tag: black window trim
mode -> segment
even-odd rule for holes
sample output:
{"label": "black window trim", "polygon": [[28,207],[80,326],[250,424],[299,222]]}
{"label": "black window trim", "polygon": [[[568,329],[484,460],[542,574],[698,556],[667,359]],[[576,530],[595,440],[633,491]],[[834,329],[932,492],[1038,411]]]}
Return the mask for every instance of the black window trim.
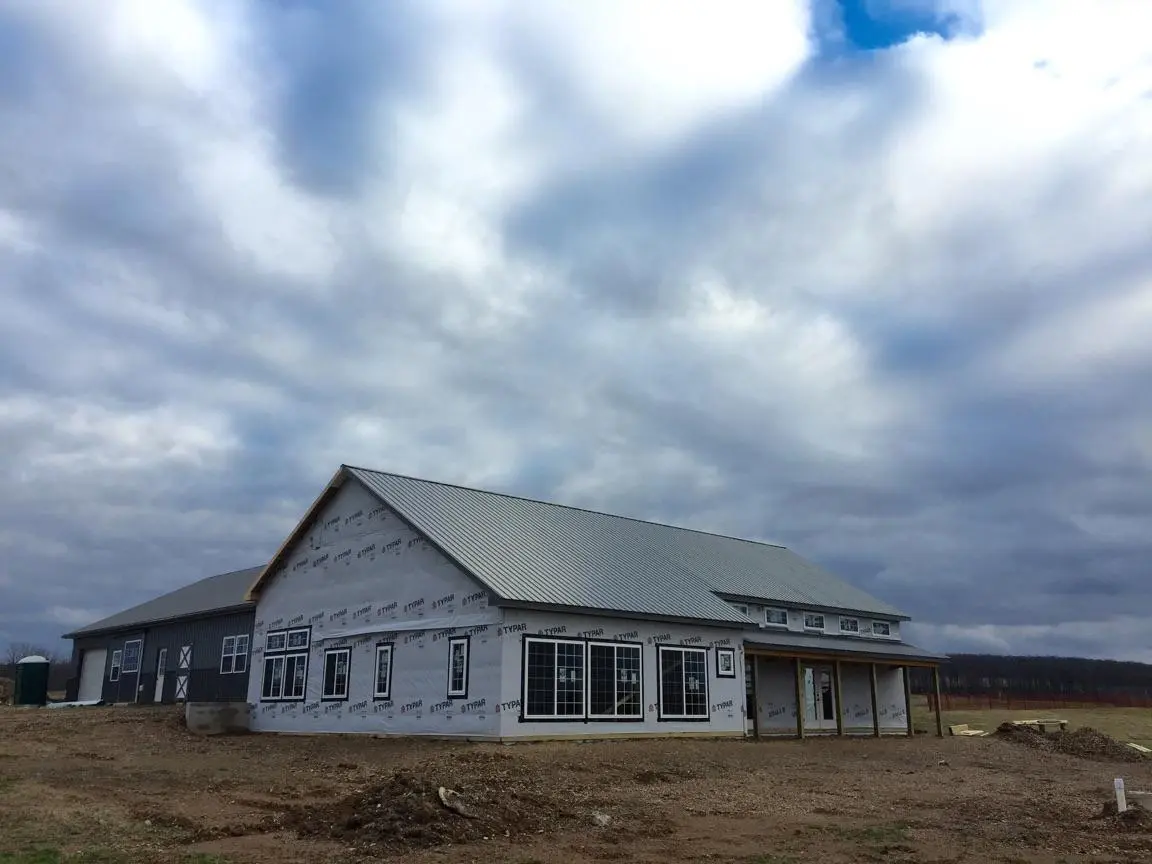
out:
{"label": "black window trim", "polygon": [[[714,651],[715,657],[715,673],[717,678],[732,679],[738,677],[736,667],[736,651],[733,647],[717,646]],[[725,673],[720,670],[720,658],[722,654],[727,654],[732,656],[732,669],[731,673]]]}
{"label": "black window trim", "polygon": [[[635,640],[620,640],[574,636],[525,633],[521,635],[520,709],[518,719],[522,723],[644,723],[646,718],[645,677],[644,672],[645,642]],[[583,715],[549,716],[527,716],[527,654],[529,641],[539,641],[557,643],[582,644],[584,668]],[[589,699],[590,681],[588,667],[589,643],[639,647],[641,654],[640,670],[641,678],[641,714],[637,717],[589,717]]]}
{"label": "black window trim", "polygon": [[[708,665],[707,656],[711,648],[707,646],[686,645],[674,643],[661,643],[656,645],[657,699],[657,722],[682,722],[686,723],[705,722],[711,722],[711,690],[707,671]],[[665,650],[675,650],[685,652],[692,652],[703,653],[705,657],[704,669],[705,705],[706,713],[702,716],[666,716],[664,712],[663,699],[661,654]]]}
{"label": "black window trim", "polygon": [[[446,689],[446,698],[450,700],[457,699],[468,699],[471,658],[470,649],[470,635],[448,637],[448,663]],[[454,692],[452,688],[452,665],[453,649],[455,645],[460,643],[464,644],[464,686],[462,692],[458,691]]]}
{"label": "black window trim", "polygon": [[[383,641],[377,643],[375,647],[372,688],[373,688],[373,701],[390,701],[393,679],[393,667],[395,656],[395,641]],[[388,649],[388,661],[387,692],[382,694],[378,692],[380,653],[384,648]]]}
{"label": "black window trim", "polygon": [[[321,691],[320,702],[348,702],[351,689],[351,647],[346,645],[333,648],[325,649],[323,653],[324,661],[321,679]],[[346,669],[345,690],[343,695],[326,695],[327,685],[328,656],[339,654],[346,654]],[[304,679],[307,680],[307,667]]]}
{"label": "black window trim", "polygon": [[[265,632],[265,650],[262,656],[262,670],[260,686],[260,702],[303,702],[307,701],[308,679],[312,641],[312,630],[311,625],[301,627],[279,628]],[[264,696],[264,685],[268,662],[278,658],[284,658],[284,676],[282,681],[281,696]],[[304,664],[304,687],[300,697],[282,695],[287,688],[288,659],[302,657]],[[288,632],[308,631],[308,646],[301,648],[288,648]],[[268,636],[284,633],[284,648],[267,650]]]}

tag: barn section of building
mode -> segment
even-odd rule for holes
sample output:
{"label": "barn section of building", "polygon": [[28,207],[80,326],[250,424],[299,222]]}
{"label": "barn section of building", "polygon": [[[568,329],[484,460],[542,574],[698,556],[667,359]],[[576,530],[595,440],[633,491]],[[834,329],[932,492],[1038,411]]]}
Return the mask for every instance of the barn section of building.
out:
{"label": "barn section of building", "polygon": [[343,465],[257,579],[248,595],[256,604],[249,697],[253,731],[450,735],[495,740],[644,735],[911,734],[909,667],[936,667],[942,658],[903,642],[899,630],[907,615],[778,546]]}
{"label": "barn section of building", "polygon": [[171,703],[181,701],[244,701],[247,697],[255,604],[246,599],[247,590],[263,568],[258,566],[208,577],[68,633],[63,638],[73,640],[72,673],[67,693],[68,700],[114,703]]}

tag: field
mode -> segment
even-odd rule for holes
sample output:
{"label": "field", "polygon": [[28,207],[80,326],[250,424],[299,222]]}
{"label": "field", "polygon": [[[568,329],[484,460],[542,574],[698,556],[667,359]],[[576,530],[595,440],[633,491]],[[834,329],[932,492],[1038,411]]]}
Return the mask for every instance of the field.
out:
{"label": "field", "polygon": [[[878,862],[1045,864],[1152,860],[1152,816],[1103,814],[1114,777],[1125,776],[1129,789],[1152,789],[1152,762],[1108,762],[1044,752],[996,738],[835,739],[771,742],[667,740],[502,746],[355,737],[246,736],[206,739],[187,734],[172,709],[118,708],[47,710],[0,708],[0,863],[11,864],[166,862],[197,864],[389,860],[445,864],[476,861],[521,864],[585,864],[614,861],[767,864]],[[462,814],[439,803],[440,785],[460,793],[447,799]]]}

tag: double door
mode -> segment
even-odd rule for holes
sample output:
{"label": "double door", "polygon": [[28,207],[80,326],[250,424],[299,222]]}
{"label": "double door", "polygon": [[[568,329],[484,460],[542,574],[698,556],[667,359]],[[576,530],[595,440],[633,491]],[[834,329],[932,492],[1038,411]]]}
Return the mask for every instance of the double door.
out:
{"label": "double door", "polygon": [[829,665],[812,665],[803,667],[803,683],[805,728],[816,730],[833,730],[837,729],[836,718],[837,710],[833,667]]}

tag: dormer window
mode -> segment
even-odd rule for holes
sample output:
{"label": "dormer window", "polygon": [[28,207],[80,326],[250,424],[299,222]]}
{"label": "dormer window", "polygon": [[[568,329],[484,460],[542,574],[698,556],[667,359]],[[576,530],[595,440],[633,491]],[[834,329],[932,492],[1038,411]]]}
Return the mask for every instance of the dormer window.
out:
{"label": "dormer window", "polygon": [[804,630],[824,631],[825,627],[825,617],[823,614],[811,613],[805,613],[804,618]]}
{"label": "dormer window", "polygon": [[860,631],[860,623],[858,618],[842,617],[840,619],[840,629],[842,633],[858,634]]}
{"label": "dormer window", "polygon": [[785,609],[773,608],[765,608],[765,624],[772,626],[788,626],[788,614]]}
{"label": "dormer window", "polygon": [[891,626],[890,622],[884,621],[872,621],[872,629],[873,635],[882,636],[891,636]]}

